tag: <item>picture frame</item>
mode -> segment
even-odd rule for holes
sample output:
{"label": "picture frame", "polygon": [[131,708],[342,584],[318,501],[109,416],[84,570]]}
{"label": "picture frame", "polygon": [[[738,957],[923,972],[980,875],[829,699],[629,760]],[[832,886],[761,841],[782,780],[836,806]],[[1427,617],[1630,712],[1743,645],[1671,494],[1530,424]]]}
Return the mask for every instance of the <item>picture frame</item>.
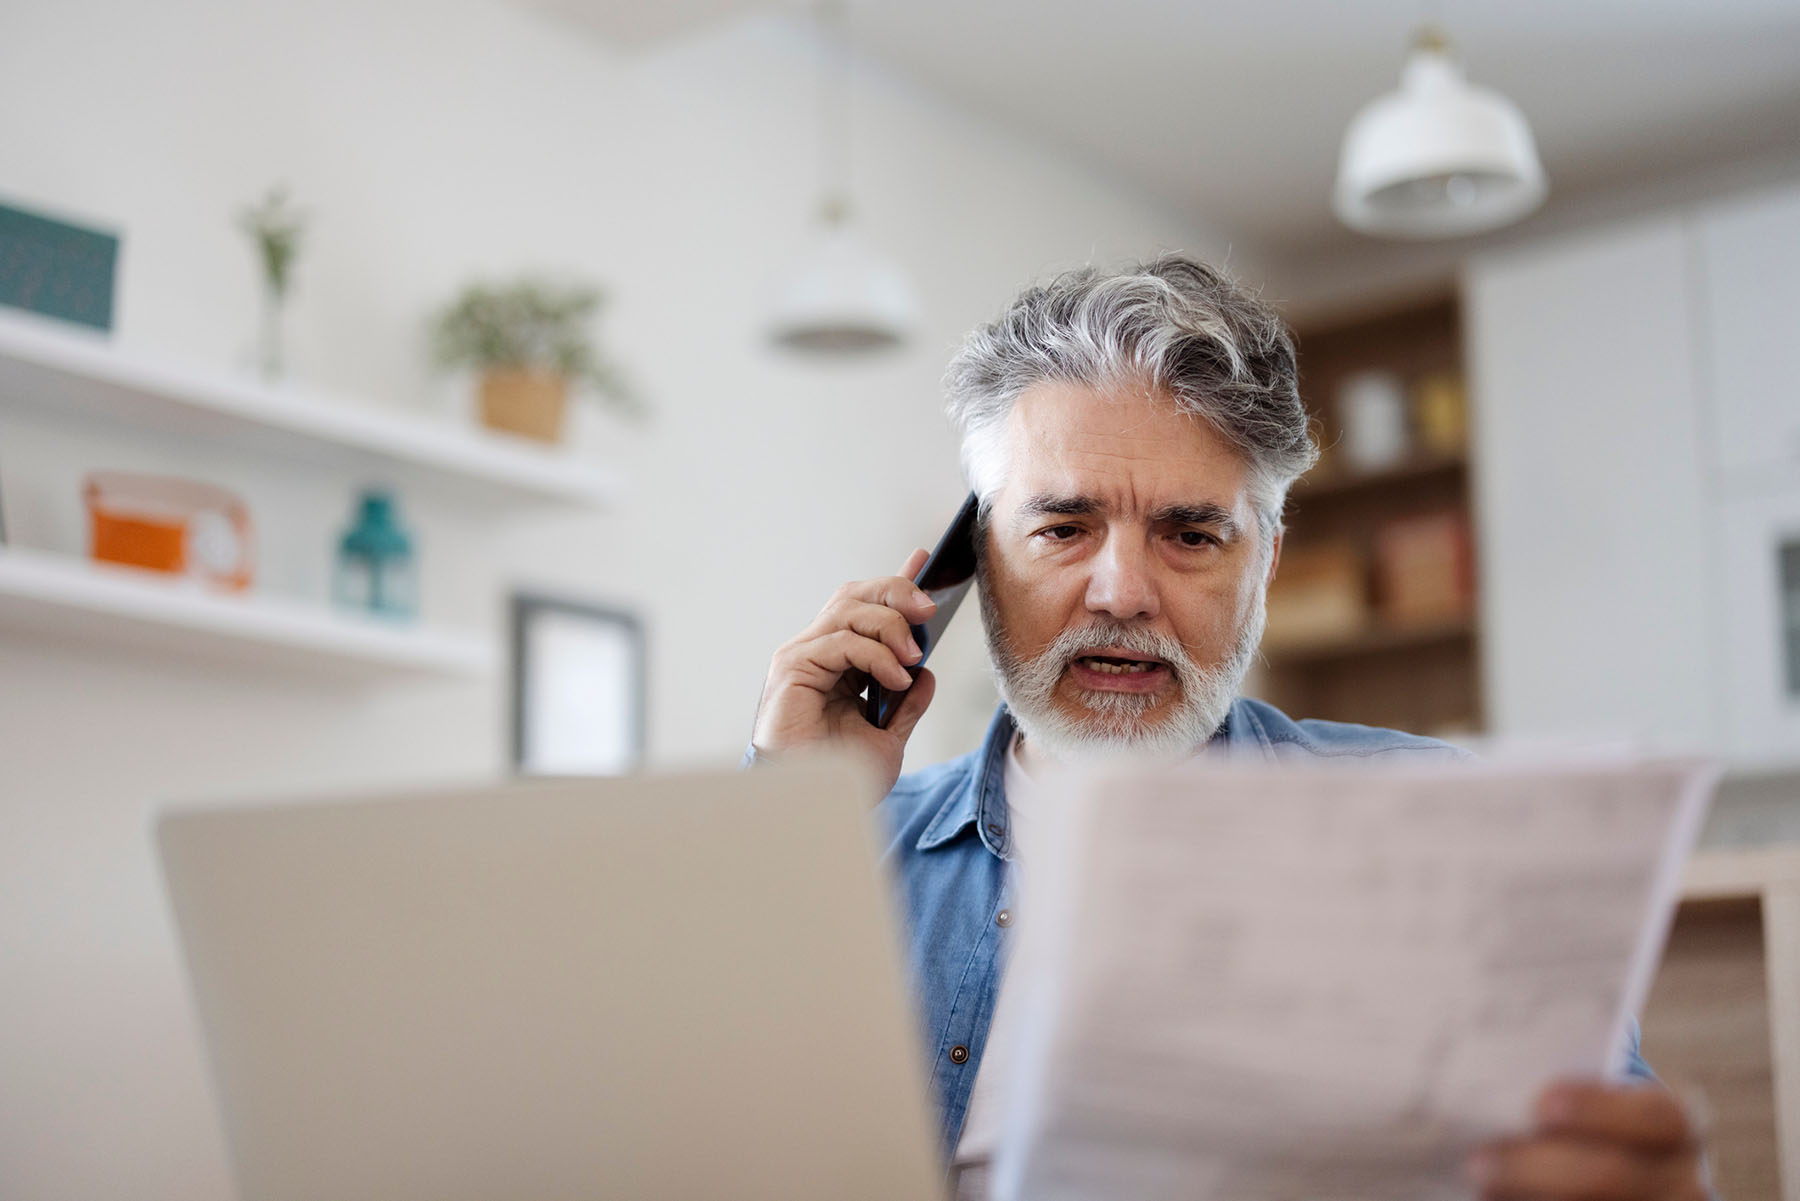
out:
{"label": "picture frame", "polygon": [[643,623],[629,611],[583,600],[518,591],[511,596],[511,764],[516,775],[626,775],[641,767],[646,739],[646,656]]}
{"label": "picture frame", "polygon": [[112,329],[120,235],[111,231],[78,224],[0,201],[0,307],[18,309],[108,332]]}

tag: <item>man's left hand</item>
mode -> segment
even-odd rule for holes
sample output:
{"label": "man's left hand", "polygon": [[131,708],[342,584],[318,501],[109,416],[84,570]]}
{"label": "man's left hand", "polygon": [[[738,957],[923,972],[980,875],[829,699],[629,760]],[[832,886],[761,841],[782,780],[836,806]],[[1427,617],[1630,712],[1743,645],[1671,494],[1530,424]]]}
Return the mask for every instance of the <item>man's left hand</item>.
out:
{"label": "man's left hand", "polygon": [[1710,1193],[1702,1178],[1699,1136],[1686,1110],[1670,1092],[1654,1083],[1634,1086],[1587,1081],[1560,1081],[1543,1090],[1537,1101],[1534,1128],[1528,1135],[1486,1143],[1470,1160],[1470,1172],[1484,1201],[1509,1201],[1516,1198],[1563,1198],[1599,1201],[1706,1201]]}

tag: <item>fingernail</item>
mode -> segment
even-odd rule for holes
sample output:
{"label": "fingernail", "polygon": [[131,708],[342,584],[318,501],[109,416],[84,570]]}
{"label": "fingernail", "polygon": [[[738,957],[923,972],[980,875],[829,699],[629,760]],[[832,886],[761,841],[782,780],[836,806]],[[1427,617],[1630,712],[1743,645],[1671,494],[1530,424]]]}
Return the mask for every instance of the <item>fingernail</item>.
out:
{"label": "fingernail", "polygon": [[928,594],[920,590],[915,590],[915,603],[924,606],[929,606],[935,608],[937,604]]}
{"label": "fingernail", "polygon": [[1485,1184],[1493,1179],[1497,1171],[1498,1165],[1497,1157],[1491,1151],[1477,1151],[1469,1157],[1465,1164],[1466,1173],[1470,1180],[1478,1185]]}
{"label": "fingernail", "polygon": [[909,638],[908,649],[910,661],[915,661],[922,657],[922,652],[916,641]]}

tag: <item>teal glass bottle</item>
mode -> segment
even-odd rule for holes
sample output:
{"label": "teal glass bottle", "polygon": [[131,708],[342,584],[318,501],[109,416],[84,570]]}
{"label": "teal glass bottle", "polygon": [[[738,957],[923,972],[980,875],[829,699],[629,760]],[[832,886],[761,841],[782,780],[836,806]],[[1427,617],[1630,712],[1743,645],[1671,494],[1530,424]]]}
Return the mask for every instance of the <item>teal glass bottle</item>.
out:
{"label": "teal glass bottle", "polygon": [[361,495],[356,522],[343,535],[339,543],[334,591],[338,606],[390,618],[407,619],[417,614],[416,568],[411,535],[399,524],[393,495],[382,489],[367,489]]}

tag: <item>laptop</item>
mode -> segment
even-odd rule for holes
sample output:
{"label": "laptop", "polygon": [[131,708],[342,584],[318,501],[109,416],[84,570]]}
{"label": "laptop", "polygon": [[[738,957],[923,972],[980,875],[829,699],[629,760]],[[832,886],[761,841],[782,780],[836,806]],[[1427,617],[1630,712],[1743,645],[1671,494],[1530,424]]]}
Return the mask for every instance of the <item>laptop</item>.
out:
{"label": "laptop", "polygon": [[878,868],[863,773],[849,761],[824,759],[743,771],[630,779],[535,780],[459,791],[169,813],[156,824],[161,859],[205,1037],[240,1194],[246,1200],[373,1198],[394,1201],[731,1198],[735,1201],[925,1201],[944,1189],[889,885]]}

